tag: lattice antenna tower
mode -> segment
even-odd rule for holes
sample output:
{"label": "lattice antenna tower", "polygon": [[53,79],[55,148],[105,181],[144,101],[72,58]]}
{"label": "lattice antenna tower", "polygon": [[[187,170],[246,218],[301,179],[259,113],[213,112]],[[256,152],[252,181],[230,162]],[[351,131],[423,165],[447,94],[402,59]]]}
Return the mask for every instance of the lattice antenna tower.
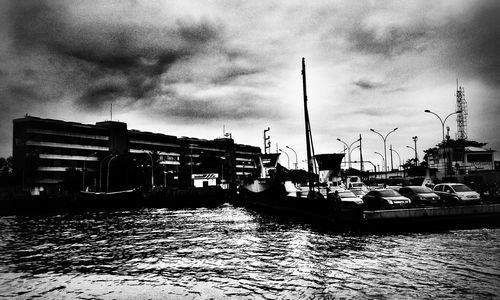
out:
{"label": "lattice antenna tower", "polygon": [[467,118],[468,114],[467,105],[466,98],[465,100],[464,88],[460,86],[458,86],[458,81],[457,79],[456,106],[456,111],[461,111],[461,113],[457,114],[457,130],[456,139],[459,140],[467,140]]}

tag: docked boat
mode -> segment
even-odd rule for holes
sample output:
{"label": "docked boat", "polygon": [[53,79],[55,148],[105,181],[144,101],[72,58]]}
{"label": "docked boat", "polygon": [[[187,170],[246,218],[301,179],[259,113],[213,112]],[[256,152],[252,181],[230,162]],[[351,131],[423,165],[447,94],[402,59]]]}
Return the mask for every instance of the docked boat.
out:
{"label": "docked boat", "polygon": [[[307,175],[308,179],[305,185],[293,180],[292,172],[278,164],[279,154],[263,154],[259,159],[259,164],[261,171],[260,177],[251,182],[240,186],[238,201],[242,205],[270,212],[276,215],[287,215],[297,218],[305,218],[313,222],[334,223],[334,229],[354,228],[394,230],[429,229],[448,227],[487,226],[500,226],[500,204],[491,204],[445,207],[430,207],[378,210],[369,211],[364,209],[364,205],[359,205],[334,200],[329,184],[334,178],[338,178],[343,154],[332,154],[314,155],[307,105],[305,62],[302,58],[302,68],[307,159],[308,165]],[[319,175],[313,174],[313,158],[318,166]]]}
{"label": "docked boat", "polygon": [[[286,169],[278,164],[279,153],[268,153],[261,155],[258,162],[261,170],[260,177],[253,180],[253,182],[241,185],[239,191],[239,202],[244,205],[272,211],[273,213],[291,215],[323,222],[334,223],[338,222],[338,218],[340,209],[339,203],[336,203],[329,197],[327,185],[319,186],[318,176],[313,171],[313,165],[314,149],[312,143],[312,137],[307,105],[306,78],[305,62],[303,57],[302,62],[302,71],[304,98],[304,107],[307,159],[308,166],[306,183],[294,181],[292,171]],[[327,166],[333,169],[340,169],[340,163],[344,154],[325,154],[316,156],[319,167]],[[332,168],[333,164],[337,165]]]}
{"label": "docked boat", "polygon": [[143,197],[142,192],[138,189],[132,189],[128,190],[125,190],[109,192],[94,192],[82,191],[77,195],[75,195],[72,205],[79,208],[96,208],[103,209],[126,208],[130,208],[137,207],[141,206]]}

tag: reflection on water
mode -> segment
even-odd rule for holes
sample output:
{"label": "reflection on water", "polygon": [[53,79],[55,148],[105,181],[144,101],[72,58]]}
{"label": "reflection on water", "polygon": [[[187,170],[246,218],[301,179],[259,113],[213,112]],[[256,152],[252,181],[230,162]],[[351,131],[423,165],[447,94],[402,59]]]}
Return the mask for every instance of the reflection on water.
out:
{"label": "reflection on water", "polygon": [[434,233],[382,234],[338,233],[312,228],[305,224],[277,220],[228,205],[212,209],[205,208],[186,210],[148,209],[132,211],[46,216],[12,216],[0,218],[0,298],[68,298],[91,299],[100,298],[201,299],[240,298],[246,299],[361,298],[434,298],[500,297],[500,229],[486,229],[451,231]]}

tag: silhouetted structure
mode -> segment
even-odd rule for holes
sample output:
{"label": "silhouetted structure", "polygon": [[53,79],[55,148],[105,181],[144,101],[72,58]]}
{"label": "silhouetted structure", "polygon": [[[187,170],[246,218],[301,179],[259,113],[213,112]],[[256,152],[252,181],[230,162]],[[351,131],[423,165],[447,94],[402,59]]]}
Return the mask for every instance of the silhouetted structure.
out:
{"label": "silhouetted structure", "polygon": [[170,186],[181,187],[210,185],[223,183],[236,184],[245,177],[255,175],[258,171],[253,159],[260,154],[260,147],[236,144],[233,139],[227,137],[211,140],[175,136],[127,129],[127,123],[112,121],[98,122],[94,125],[35,117],[26,115],[25,117],[13,120],[13,171],[24,188],[41,187],[45,190],[64,187],[70,184],[72,188],[109,191],[142,186]]}

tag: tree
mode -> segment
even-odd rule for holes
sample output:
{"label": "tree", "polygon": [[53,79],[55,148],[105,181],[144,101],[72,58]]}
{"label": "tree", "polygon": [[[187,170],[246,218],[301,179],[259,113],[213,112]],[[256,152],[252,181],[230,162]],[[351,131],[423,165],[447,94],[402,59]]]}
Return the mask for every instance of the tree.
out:
{"label": "tree", "polygon": [[408,159],[402,166],[403,169],[405,170],[415,167],[417,162],[415,158],[410,158],[412,159]]}
{"label": "tree", "polygon": [[80,190],[81,188],[81,184],[82,172],[73,168],[67,168],[63,176],[63,183],[64,189],[70,192],[76,192]]}
{"label": "tree", "polygon": [[8,160],[2,157],[0,157],[0,175],[1,177],[8,176],[11,172],[11,168],[9,165]]}
{"label": "tree", "polygon": [[8,185],[12,184],[13,180],[12,172],[13,160],[11,156],[6,159],[7,158],[0,157],[0,184],[4,185]]}

